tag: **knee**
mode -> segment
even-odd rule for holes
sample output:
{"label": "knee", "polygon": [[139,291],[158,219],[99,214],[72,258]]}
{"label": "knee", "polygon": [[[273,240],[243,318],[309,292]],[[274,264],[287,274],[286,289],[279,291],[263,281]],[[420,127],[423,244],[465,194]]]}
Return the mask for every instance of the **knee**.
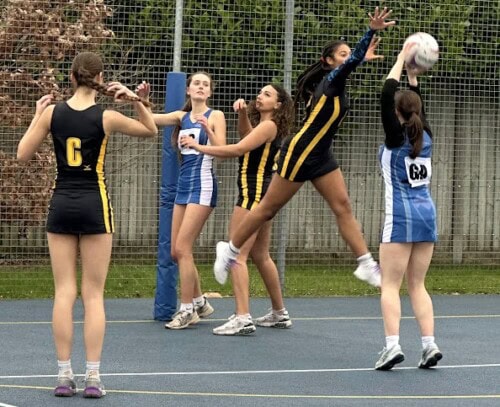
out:
{"label": "knee", "polygon": [[180,244],[179,244],[174,247],[172,258],[174,259],[174,261],[178,262],[184,259],[193,257],[192,256],[192,247],[188,245]]}
{"label": "knee", "polygon": [[263,206],[260,211],[261,218],[266,222],[272,219],[273,219],[280,209],[280,207],[278,206]]}
{"label": "knee", "polygon": [[263,265],[270,259],[270,255],[268,251],[256,251],[251,253],[251,258],[254,264],[260,269],[262,265]]}
{"label": "knee", "polygon": [[352,210],[350,200],[348,196],[349,195],[345,195],[340,197],[335,201],[333,206],[332,207],[334,213],[337,217],[350,216],[352,215]]}
{"label": "knee", "polygon": [[172,246],[171,249],[170,253],[171,257],[171,259],[175,262],[179,261],[178,260],[177,251],[176,251],[174,246]]}
{"label": "knee", "polygon": [[420,279],[416,279],[409,276],[407,276],[407,286],[408,294],[411,296],[420,291],[425,289],[424,281]]}
{"label": "knee", "polygon": [[72,304],[75,303],[77,296],[77,288],[75,287],[66,287],[62,288],[56,288],[54,297],[56,301],[60,302],[61,301],[68,304]]}

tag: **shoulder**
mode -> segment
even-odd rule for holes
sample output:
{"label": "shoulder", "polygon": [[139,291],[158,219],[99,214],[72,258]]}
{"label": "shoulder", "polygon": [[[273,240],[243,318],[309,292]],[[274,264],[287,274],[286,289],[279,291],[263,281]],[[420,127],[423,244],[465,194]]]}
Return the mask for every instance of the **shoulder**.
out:
{"label": "shoulder", "polygon": [[265,142],[272,142],[276,138],[278,131],[277,125],[274,121],[269,119],[270,120],[264,120],[258,123],[257,125],[250,134],[250,135],[254,134],[256,138],[257,137],[261,137],[265,138]]}
{"label": "shoulder", "polygon": [[277,130],[277,126],[275,122],[273,120],[269,119],[268,120],[264,120],[260,122],[259,123],[256,127],[257,128],[259,128],[267,130]]}
{"label": "shoulder", "polygon": [[225,118],[225,117],[224,113],[220,110],[212,110],[210,114],[210,118],[212,118],[218,120],[224,120]]}

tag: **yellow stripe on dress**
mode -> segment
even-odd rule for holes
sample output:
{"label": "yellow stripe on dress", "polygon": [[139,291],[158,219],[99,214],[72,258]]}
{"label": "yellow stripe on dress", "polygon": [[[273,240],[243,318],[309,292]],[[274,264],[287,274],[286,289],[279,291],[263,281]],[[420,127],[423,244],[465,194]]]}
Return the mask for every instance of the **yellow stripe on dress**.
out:
{"label": "yellow stripe on dress", "polygon": [[250,209],[252,209],[259,203],[262,196],[263,187],[265,170],[271,147],[271,143],[266,143],[258,167],[256,181],[256,185],[255,198]]}
{"label": "yellow stripe on dress", "polygon": [[103,207],[104,218],[105,228],[107,233],[114,233],[114,217],[113,210],[110,204],[105,182],[104,171],[104,164],[108,139],[110,135],[105,135],[100,150],[97,162],[96,170],[101,200]]}
{"label": "yellow stripe on dress", "polygon": [[241,172],[241,184],[243,201],[242,204],[242,208],[247,209],[248,209],[247,206],[249,201],[248,190],[248,184],[247,175],[248,165],[250,154],[250,152],[246,152],[248,153],[245,153],[242,165]]}
{"label": "yellow stripe on dress", "polygon": [[340,111],[340,102],[339,97],[334,97],[334,110],[332,115],[328,121],[321,129],[318,133],[309,144],[302,153],[297,161],[291,174],[289,180],[293,181],[296,175],[306,158],[313,149],[326,133],[329,129],[335,120],[339,117]]}
{"label": "yellow stripe on dress", "polygon": [[280,176],[286,179],[286,172],[293,150],[301,137],[306,131],[314,120],[323,107],[327,99],[325,95],[322,95],[313,110],[306,122],[302,128],[292,139],[288,148],[283,167],[280,173]]}

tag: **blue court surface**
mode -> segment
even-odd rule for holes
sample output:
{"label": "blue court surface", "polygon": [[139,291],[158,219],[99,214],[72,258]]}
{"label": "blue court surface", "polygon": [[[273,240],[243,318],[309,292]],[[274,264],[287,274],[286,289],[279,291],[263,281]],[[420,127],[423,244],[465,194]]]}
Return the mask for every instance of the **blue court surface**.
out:
{"label": "blue court surface", "polygon": [[[420,336],[408,300],[404,299],[400,342],[407,359],[391,372],[380,372],[372,369],[383,344],[383,330],[378,297],[348,297],[287,299],[286,304],[294,324],[291,329],[258,328],[254,335],[242,337],[220,337],[212,334],[212,329],[222,323],[232,312],[234,305],[233,298],[211,299],[216,313],[194,326],[180,331],[165,330],[164,323],[151,320],[153,299],[106,300],[108,322],[101,371],[108,395],[100,400],[83,399],[80,392],[71,399],[55,398],[52,393],[56,378],[57,368],[50,323],[52,302],[48,300],[0,301],[0,406],[87,406],[94,404],[103,406],[314,406],[500,406],[500,296],[433,296],[436,321],[436,340],[444,356],[437,368],[428,371],[416,368],[421,352]],[[82,341],[82,307],[78,302],[75,313],[76,329],[72,363],[81,388],[85,363]],[[269,302],[265,299],[252,299],[252,313],[255,318],[267,312]]]}

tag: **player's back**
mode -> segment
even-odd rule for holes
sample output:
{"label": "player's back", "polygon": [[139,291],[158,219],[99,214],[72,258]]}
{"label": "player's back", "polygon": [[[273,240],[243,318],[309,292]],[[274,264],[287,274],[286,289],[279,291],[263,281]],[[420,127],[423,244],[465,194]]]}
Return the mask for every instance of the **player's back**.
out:
{"label": "player's back", "polygon": [[104,164],[106,152],[107,138],[103,126],[103,108],[98,105],[93,105],[83,110],[72,109],[67,103],[63,102],[56,105],[53,112],[51,126],[51,130],[57,162],[56,188],[82,188],[99,189],[99,183],[104,183]]}

